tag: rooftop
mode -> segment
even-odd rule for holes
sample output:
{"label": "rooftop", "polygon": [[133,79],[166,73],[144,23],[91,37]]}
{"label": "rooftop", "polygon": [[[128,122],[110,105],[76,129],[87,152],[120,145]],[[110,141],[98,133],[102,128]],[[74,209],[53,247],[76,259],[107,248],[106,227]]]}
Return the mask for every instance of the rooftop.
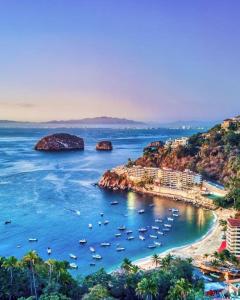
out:
{"label": "rooftop", "polygon": [[230,226],[235,227],[240,227],[240,219],[236,219],[230,218],[229,217],[228,222],[230,225]]}

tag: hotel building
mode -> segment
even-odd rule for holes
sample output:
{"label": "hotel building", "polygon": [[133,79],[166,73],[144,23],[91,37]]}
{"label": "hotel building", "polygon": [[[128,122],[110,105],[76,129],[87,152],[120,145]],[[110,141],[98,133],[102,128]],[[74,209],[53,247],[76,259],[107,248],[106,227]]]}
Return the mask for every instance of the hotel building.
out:
{"label": "hotel building", "polygon": [[176,139],[172,140],[168,140],[165,144],[166,149],[167,147],[171,147],[173,149],[177,148],[179,146],[186,146],[188,143],[188,139],[187,137],[184,137]]}
{"label": "hotel building", "polygon": [[141,180],[143,177],[156,178],[158,174],[159,168],[148,167],[134,166],[132,167],[127,169],[127,173],[130,178],[134,180]]}
{"label": "hotel building", "polygon": [[240,219],[236,219],[230,218],[227,221],[227,248],[230,252],[236,256],[240,256]]}

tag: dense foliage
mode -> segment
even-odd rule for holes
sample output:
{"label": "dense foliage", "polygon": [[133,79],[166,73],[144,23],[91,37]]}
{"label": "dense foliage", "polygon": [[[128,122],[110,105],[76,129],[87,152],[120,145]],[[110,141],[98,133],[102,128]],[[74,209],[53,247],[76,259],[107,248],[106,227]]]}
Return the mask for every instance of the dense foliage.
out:
{"label": "dense foliage", "polygon": [[84,278],[73,278],[68,270],[69,266],[68,262],[50,259],[46,261],[42,260],[35,251],[31,251],[18,261],[15,257],[3,258],[0,259],[0,299],[41,300],[57,300],[80,299],[88,300],[109,299],[175,299],[194,299],[195,295],[198,295],[198,299],[202,299],[202,282],[193,276],[193,269],[191,261],[173,257],[169,255],[162,259],[156,254],[152,257],[153,263],[156,264],[156,269],[149,271],[143,271],[126,259],[123,262],[120,270],[112,274],[108,274],[102,269],[95,273]]}

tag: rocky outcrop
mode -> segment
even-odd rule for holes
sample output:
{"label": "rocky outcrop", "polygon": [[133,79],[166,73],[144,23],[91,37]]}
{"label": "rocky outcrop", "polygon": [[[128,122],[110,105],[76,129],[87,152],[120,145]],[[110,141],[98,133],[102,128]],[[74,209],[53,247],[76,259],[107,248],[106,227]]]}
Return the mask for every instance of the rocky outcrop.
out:
{"label": "rocky outcrop", "polygon": [[65,133],[59,133],[51,135],[42,138],[35,146],[35,150],[42,151],[58,152],[61,151],[82,150],[84,149],[84,140],[78,136],[72,135]]}
{"label": "rocky outcrop", "polygon": [[112,148],[112,143],[109,141],[102,141],[98,142],[96,146],[96,150],[103,151],[111,151],[113,147]]}
{"label": "rocky outcrop", "polygon": [[109,170],[104,173],[99,182],[98,185],[103,188],[107,188],[113,190],[129,190],[135,185],[124,175],[118,175],[115,171],[109,171]]}

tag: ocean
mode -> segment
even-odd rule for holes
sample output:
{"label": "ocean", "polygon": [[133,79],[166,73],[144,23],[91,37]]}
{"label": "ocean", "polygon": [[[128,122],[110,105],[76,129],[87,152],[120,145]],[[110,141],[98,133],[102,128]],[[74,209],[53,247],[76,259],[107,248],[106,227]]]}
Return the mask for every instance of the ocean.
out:
{"label": "ocean", "polygon": [[[154,129],[148,129],[60,128],[56,129],[26,128],[0,128],[0,256],[9,256],[13,255],[20,258],[30,250],[36,250],[44,259],[48,259],[47,247],[51,247],[52,251],[51,258],[71,261],[69,254],[77,255],[78,270],[72,273],[85,275],[94,272],[103,267],[108,271],[118,267],[125,257],[135,260],[176,247],[188,244],[200,238],[210,229],[214,218],[211,212],[182,203],[159,197],[145,196],[130,192],[112,192],[101,189],[94,185],[106,170],[125,163],[129,158],[134,159],[140,156],[144,147],[152,141],[191,135],[194,130]],[[41,137],[58,132],[65,132],[77,135],[84,138],[85,144],[85,151],[57,153],[46,153],[34,151],[34,146]],[[180,216],[176,217],[169,232],[159,236],[156,241],[148,236],[157,234],[150,226],[163,226],[154,221],[160,217],[166,223],[171,223],[166,219],[172,215],[168,208],[179,208]],[[110,152],[96,152],[95,147],[96,143],[104,139],[112,140],[114,150]],[[119,226],[123,226],[132,231],[133,240],[127,240],[127,234],[123,231],[121,237],[115,238]],[[94,247],[97,254],[102,255],[102,260],[94,261],[88,247]],[[138,229],[142,227],[148,228],[144,241],[139,240]],[[152,250],[147,247],[155,242],[159,242],[163,245]],[[99,245],[104,242],[111,243],[110,247],[103,248]],[[79,239],[87,239],[87,244],[79,245]],[[37,242],[29,243],[28,238],[38,238]],[[110,221],[108,225],[101,225],[97,224],[106,220]],[[110,201],[118,201],[119,205],[111,206]],[[117,247],[125,248],[124,252],[116,252]],[[139,209],[145,209],[145,214],[138,214]],[[11,220],[11,224],[5,225],[5,220]],[[91,230],[87,227],[90,223],[94,226]],[[96,266],[90,266],[91,262],[95,262]]]}

